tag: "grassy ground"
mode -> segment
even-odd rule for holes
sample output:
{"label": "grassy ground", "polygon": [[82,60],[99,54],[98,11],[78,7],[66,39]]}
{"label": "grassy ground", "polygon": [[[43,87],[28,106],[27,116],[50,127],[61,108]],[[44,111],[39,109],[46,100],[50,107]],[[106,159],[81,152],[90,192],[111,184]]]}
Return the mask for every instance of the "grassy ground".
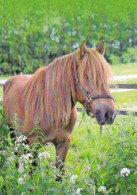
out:
{"label": "grassy ground", "polygon": [[5,80],[10,78],[11,77],[13,76],[7,75],[0,75],[0,80]]}
{"label": "grassy ground", "polygon": [[134,78],[130,79],[118,80],[114,80],[109,83],[122,84],[137,84],[137,78]]}
{"label": "grassy ground", "polygon": [[137,74],[137,63],[129,63],[131,64],[126,64],[112,65],[111,66],[112,71],[114,76],[124,75],[128,75]]}
{"label": "grassy ground", "polygon": [[[31,176],[28,174],[33,167],[29,162],[29,159],[26,163],[25,156],[23,153],[23,149],[20,151],[23,157],[15,156],[14,153],[14,147],[9,137],[8,137],[7,141],[1,140],[0,144],[1,148],[1,154],[0,163],[1,167],[0,176],[0,194],[16,195],[23,193],[27,195],[33,194],[36,195],[48,194],[55,195],[65,195],[70,194],[74,195],[78,194],[85,195],[90,195],[94,194],[99,195],[103,194],[103,191],[99,192],[99,187],[102,186],[106,187],[105,193],[114,194],[118,194],[122,195],[129,194],[137,194],[137,189],[136,185],[137,181],[137,169],[136,165],[137,163],[136,152],[137,144],[136,140],[137,120],[136,118],[131,116],[125,117],[118,116],[114,124],[110,126],[104,126],[102,135],[95,120],[88,117],[84,118],[82,114],[78,113],[78,121],[73,131],[71,138],[71,143],[66,160],[66,175],[61,183],[55,181],[56,173],[59,174],[58,170],[56,170],[54,165],[55,161],[55,149],[52,145],[50,148],[44,145],[39,149],[37,150],[38,154],[44,154],[41,152],[46,152],[41,160],[35,159],[39,161],[39,166],[35,167],[35,171]],[[23,169],[21,172],[15,164],[20,160],[24,164]],[[123,168],[127,168],[130,172],[129,174],[123,176],[121,172]],[[0,135],[5,134],[5,125],[0,125]],[[33,153],[36,149],[32,148],[29,152]],[[78,189],[82,189],[80,193],[78,193]],[[22,144],[20,142],[20,149],[22,148]]]}
{"label": "grassy ground", "polygon": [[[135,106],[137,106],[137,90],[132,90],[134,91],[120,92],[119,93],[117,92],[113,93],[113,95],[115,98],[117,107],[120,109],[129,109],[130,107],[134,107],[133,109],[133,111],[137,111],[137,108],[136,110]],[[128,64],[112,65],[111,67],[113,74],[113,75],[117,76],[122,75],[130,75],[137,74],[137,63],[131,63],[133,64]],[[111,83],[122,84],[137,84],[137,79],[135,78],[131,79],[129,79],[121,80],[111,81]]]}
{"label": "grassy ground", "polygon": [[[128,108],[137,106],[137,90],[133,90],[133,91],[122,92],[118,93],[116,92],[112,94],[115,100],[116,104],[119,109],[130,109]],[[136,109],[135,111],[137,111]]]}
{"label": "grassy ground", "polygon": [[3,89],[4,88],[0,87],[0,97],[4,96],[3,95]]}

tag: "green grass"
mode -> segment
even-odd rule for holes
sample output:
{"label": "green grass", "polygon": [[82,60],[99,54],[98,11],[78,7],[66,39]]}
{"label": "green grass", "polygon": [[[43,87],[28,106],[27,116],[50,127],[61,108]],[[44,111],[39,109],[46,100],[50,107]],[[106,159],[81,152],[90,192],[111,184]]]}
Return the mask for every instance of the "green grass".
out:
{"label": "green grass", "polygon": [[0,97],[3,97],[3,89],[4,88],[0,87]]}
{"label": "green grass", "polygon": [[128,64],[125,64],[111,65],[111,69],[113,73],[114,76],[123,75],[128,75],[137,74],[137,63],[132,63]]}
{"label": "green grass", "polygon": [[109,83],[118,84],[137,84],[137,78],[134,78],[130,79],[118,80],[114,80]]}
{"label": "green grass", "polygon": [[113,96],[116,102],[117,107],[121,109],[122,108],[126,108],[126,109],[128,108],[129,110],[129,107],[133,107],[137,106],[137,90],[132,90],[134,91],[121,92],[117,93],[113,93]]}
{"label": "green grass", "polygon": [[0,75],[0,80],[4,80],[8,79],[12,77],[12,75]]}
{"label": "green grass", "polygon": [[[110,126],[104,126],[102,134],[100,132],[99,126],[97,125],[96,120],[89,117],[84,118],[82,114],[78,113],[78,120],[83,123],[77,122],[71,136],[71,142],[66,161],[66,174],[62,182],[56,182],[55,177],[58,172],[54,167],[55,159],[55,148],[51,146],[50,150],[44,145],[39,149],[37,149],[38,154],[45,151],[50,154],[50,158],[46,158],[38,167],[35,167],[35,172],[33,172],[31,176],[28,174],[33,167],[29,163],[27,168],[25,168],[23,173],[19,173],[16,164],[19,160],[19,156],[14,157],[14,147],[9,136],[4,142],[3,138],[0,143],[1,149],[1,155],[0,162],[1,166],[0,177],[0,193],[3,194],[6,192],[11,195],[16,194],[20,194],[24,192],[29,195],[33,193],[39,195],[44,194],[42,193],[57,195],[76,194],[76,189],[82,188],[81,195],[90,195],[94,194],[99,195],[98,188],[101,186],[105,186],[107,191],[111,194],[118,194],[122,195],[129,194],[137,194],[137,190],[136,186],[137,180],[137,161],[136,152],[137,144],[136,140],[137,118],[130,116],[124,117],[118,116],[114,124]],[[120,172],[123,168],[128,168],[130,172],[129,176],[121,177]],[[7,125],[0,125],[0,135],[5,135]],[[25,183],[20,184],[18,181],[19,178],[25,178]],[[77,178],[73,184],[71,179],[72,175],[76,175]],[[30,151],[31,153],[37,150],[33,147]],[[29,176],[25,177],[26,172]],[[22,150],[21,154],[25,153]],[[20,148],[22,147],[20,143]]]}

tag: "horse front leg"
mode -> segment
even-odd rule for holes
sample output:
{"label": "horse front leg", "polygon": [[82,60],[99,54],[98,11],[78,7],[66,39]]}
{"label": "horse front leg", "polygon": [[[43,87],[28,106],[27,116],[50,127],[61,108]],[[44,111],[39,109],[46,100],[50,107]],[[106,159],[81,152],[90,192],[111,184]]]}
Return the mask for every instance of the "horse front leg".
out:
{"label": "horse front leg", "polygon": [[56,168],[60,170],[60,174],[62,175],[58,176],[57,176],[56,180],[59,181],[63,180],[62,179],[62,177],[65,173],[65,161],[66,157],[70,144],[71,138],[69,138],[63,142],[59,143],[55,145],[56,149]]}

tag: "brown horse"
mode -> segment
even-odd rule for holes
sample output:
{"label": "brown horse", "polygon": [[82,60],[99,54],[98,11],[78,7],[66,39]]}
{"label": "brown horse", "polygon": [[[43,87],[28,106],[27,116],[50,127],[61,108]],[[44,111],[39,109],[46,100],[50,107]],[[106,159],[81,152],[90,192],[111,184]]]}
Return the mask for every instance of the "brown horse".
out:
{"label": "brown horse", "polygon": [[[103,56],[104,52],[104,40],[95,50],[86,47],[85,41],[83,41],[79,49],[78,49],[72,53],[56,59],[48,66],[38,69],[33,76],[22,75],[14,76],[5,83],[4,88],[4,107],[5,113],[9,126],[13,126],[16,130],[21,132],[28,137],[29,145],[33,144],[35,138],[37,133],[30,134],[33,129],[36,122],[45,135],[45,142],[52,142],[56,148],[56,155],[58,160],[56,160],[56,167],[60,167],[64,174],[64,164],[60,165],[60,161],[64,162],[67,154],[70,143],[72,131],[76,121],[76,110],[75,106],[77,101],[81,103],[86,109],[88,114],[92,114],[100,125],[108,124],[112,124],[116,115],[116,108],[108,87],[108,80],[112,75],[108,64]],[[19,125],[16,125],[13,121],[16,112]]]}

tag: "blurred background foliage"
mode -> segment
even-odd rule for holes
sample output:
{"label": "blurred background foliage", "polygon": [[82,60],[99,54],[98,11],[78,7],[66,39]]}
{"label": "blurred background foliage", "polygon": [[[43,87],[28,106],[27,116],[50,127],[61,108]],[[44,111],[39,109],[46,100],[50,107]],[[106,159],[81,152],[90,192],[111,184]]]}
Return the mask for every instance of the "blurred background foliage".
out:
{"label": "blurred background foliage", "polygon": [[88,46],[94,48],[100,41],[104,39],[106,43],[106,51],[105,56],[109,63],[113,64],[134,62],[137,61],[137,0],[108,0],[104,1],[100,0],[57,0],[6,0],[0,0],[0,74],[17,74],[21,72],[26,73],[32,73],[39,67],[46,65],[55,58],[71,52],[79,47],[80,42],[85,38]]}

